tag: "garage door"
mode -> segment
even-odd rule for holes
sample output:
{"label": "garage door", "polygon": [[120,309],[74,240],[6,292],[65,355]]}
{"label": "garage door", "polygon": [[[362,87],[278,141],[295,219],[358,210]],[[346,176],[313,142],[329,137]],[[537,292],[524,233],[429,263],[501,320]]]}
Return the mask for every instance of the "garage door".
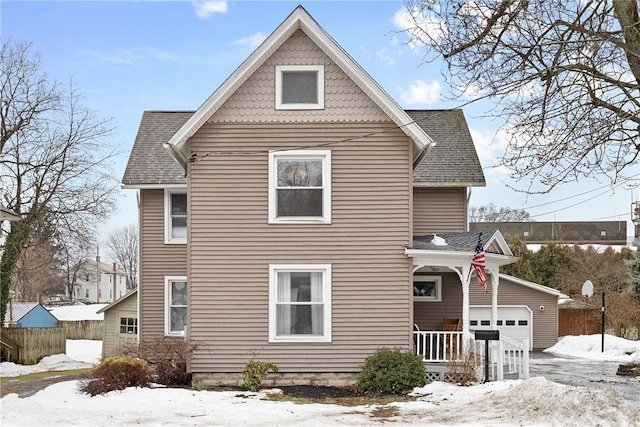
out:
{"label": "garage door", "polygon": [[[499,306],[498,311],[497,328],[501,335],[521,342],[525,339],[529,339],[530,347],[532,349],[532,313],[528,307],[524,306]],[[473,331],[477,329],[490,329],[491,313],[491,307],[487,306],[470,306],[470,330]]]}

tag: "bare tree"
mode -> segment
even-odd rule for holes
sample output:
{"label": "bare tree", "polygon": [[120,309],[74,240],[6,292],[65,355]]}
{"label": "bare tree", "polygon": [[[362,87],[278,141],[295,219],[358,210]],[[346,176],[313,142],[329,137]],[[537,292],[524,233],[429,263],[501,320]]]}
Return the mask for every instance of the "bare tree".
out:
{"label": "bare tree", "polygon": [[14,273],[13,289],[15,292],[14,299],[19,301],[36,302],[43,302],[46,295],[61,293],[64,291],[64,279],[56,256],[57,248],[50,242],[43,242],[36,246],[29,246],[23,250],[16,266]]}
{"label": "bare tree", "polygon": [[0,203],[22,216],[21,220],[12,224],[0,262],[0,276],[2,296],[0,307],[1,317],[5,313],[8,296],[17,263],[24,249],[48,242],[56,243],[64,239],[84,239],[93,234],[98,221],[105,218],[114,208],[118,180],[110,176],[110,161],[115,154],[106,141],[112,133],[111,120],[102,118],[82,105],[80,95],[71,82],[66,90],[56,83],[51,83],[41,71],[38,55],[32,53],[30,44],[8,42],[2,45],[0,57],[1,92],[0,123],[0,140],[3,144],[0,159]]}
{"label": "bare tree", "polygon": [[[87,260],[90,260],[92,256],[95,256],[96,243],[94,238],[90,235],[79,238],[66,239],[63,235],[60,239],[60,246],[58,256],[60,267],[63,271],[64,281],[66,288],[67,294],[71,299],[75,299],[75,293],[79,275],[86,274],[87,268]],[[92,269],[95,270],[95,261],[92,261]]]}
{"label": "bare tree", "polygon": [[513,209],[506,207],[502,207],[498,208],[495,204],[491,203],[478,207],[471,207],[469,211],[469,222],[525,222],[532,221],[529,213],[521,209]]}
{"label": "bare tree", "polygon": [[115,230],[108,235],[106,242],[109,254],[124,270],[127,274],[126,281],[127,289],[131,290],[137,288],[138,251],[138,227],[134,224],[121,227]]}
{"label": "bare tree", "polygon": [[471,94],[477,99],[490,97],[497,101],[497,107],[487,114],[506,120],[511,139],[500,163],[512,170],[512,177],[542,184],[545,193],[558,184],[602,173],[614,180],[638,173],[637,165],[640,152],[640,27],[639,2],[631,0],[596,0],[576,1],[554,0],[484,0],[466,1],[432,0],[408,0],[405,17],[406,29],[414,44],[423,43],[427,49],[425,63],[440,58],[444,59],[443,74],[454,91],[454,97],[465,99]]}

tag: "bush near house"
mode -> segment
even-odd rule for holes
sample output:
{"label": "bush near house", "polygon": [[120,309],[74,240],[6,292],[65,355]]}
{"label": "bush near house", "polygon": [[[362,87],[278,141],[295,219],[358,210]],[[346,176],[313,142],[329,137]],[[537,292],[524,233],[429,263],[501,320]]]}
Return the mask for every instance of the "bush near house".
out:
{"label": "bush near house", "polygon": [[158,383],[169,386],[176,385],[189,385],[191,382],[191,374],[187,373],[187,362],[194,351],[198,348],[198,344],[187,339],[162,336],[141,341],[139,344],[133,344],[124,346],[122,351],[123,355],[139,358],[144,360],[149,364],[154,380]]}
{"label": "bush near house", "polygon": [[262,382],[269,372],[278,372],[278,366],[270,362],[265,362],[253,360],[250,360],[245,366],[242,373],[243,375],[243,387],[251,391],[257,392]]}
{"label": "bush near house", "polygon": [[80,381],[79,386],[79,390],[92,396],[105,393],[116,390],[123,390],[129,387],[147,387],[151,384],[152,377],[146,362],[138,358],[126,357],[114,357],[103,359],[97,367],[93,369],[89,377]]}
{"label": "bush near house", "polygon": [[425,385],[426,371],[421,357],[413,352],[403,352],[399,349],[380,348],[372,355],[367,358],[357,379],[357,385],[358,391],[366,393],[380,393],[403,394],[410,392],[416,387],[421,387]]}

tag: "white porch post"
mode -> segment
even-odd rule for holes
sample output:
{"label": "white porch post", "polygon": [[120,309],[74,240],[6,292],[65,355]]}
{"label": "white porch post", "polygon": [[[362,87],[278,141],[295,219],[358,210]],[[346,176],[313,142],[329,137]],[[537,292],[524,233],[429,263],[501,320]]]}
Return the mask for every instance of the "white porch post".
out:
{"label": "white porch post", "polygon": [[462,323],[463,341],[463,345],[465,352],[469,349],[470,341],[470,335],[469,328],[470,324],[469,320],[470,314],[470,299],[469,294],[470,274],[470,266],[463,266],[462,269],[461,279],[462,285]]}
{"label": "white porch post", "polygon": [[462,333],[463,349],[466,353],[470,346],[470,340],[471,336],[469,331],[470,321],[469,323],[470,312],[469,308],[470,302],[469,294],[470,274],[471,265],[466,266],[456,267],[449,266],[449,269],[455,272],[459,276],[462,287]]}
{"label": "white porch post", "polygon": [[498,300],[499,274],[497,270],[490,270],[491,284],[491,329],[496,331],[497,327],[497,316]]}

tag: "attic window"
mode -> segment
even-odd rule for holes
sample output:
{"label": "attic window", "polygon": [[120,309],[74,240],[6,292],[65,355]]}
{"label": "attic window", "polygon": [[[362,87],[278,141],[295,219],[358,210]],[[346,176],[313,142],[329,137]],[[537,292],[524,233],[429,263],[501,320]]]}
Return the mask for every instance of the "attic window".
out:
{"label": "attic window", "polygon": [[295,66],[276,66],[276,109],[287,109],[291,110],[304,109],[324,109],[324,67],[321,65],[313,65],[307,66],[297,65]]}

